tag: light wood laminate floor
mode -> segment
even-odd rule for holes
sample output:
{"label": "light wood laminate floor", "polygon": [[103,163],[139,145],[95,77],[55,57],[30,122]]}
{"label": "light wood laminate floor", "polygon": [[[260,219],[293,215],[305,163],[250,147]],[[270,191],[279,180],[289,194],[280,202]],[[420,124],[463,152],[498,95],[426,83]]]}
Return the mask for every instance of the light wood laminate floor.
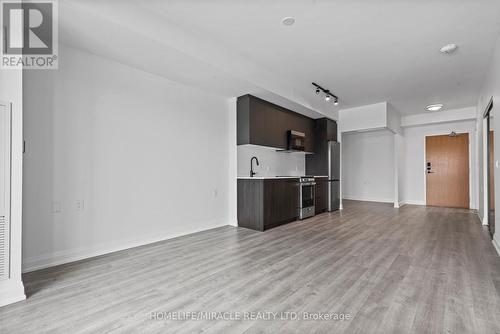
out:
{"label": "light wood laminate floor", "polygon": [[[500,261],[485,230],[474,213],[464,210],[405,206],[398,210],[387,204],[346,201],[343,212],[323,214],[307,220],[286,225],[262,233],[228,226],[27,274],[23,277],[29,299],[0,309],[0,333],[311,333],[500,333]],[[222,320],[188,321],[151,319],[151,312],[232,312],[231,317],[245,316],[245,312],[294,312],[301,319],[306,312],[348,313],[352,319],[343,321],[325,320],[312,321],[302,320]]]}

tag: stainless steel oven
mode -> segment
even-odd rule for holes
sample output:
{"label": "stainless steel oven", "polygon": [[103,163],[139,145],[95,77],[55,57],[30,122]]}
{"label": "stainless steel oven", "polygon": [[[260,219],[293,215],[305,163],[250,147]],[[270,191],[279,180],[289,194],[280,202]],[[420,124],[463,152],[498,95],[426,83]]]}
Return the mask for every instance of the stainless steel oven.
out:
{"label": "stainless steel oven", "polygon": [[315,185],[316,185],[314,177],[301,177],[299,185],[300,189],[299,210],[299,218],[304,219],[315,215]]}

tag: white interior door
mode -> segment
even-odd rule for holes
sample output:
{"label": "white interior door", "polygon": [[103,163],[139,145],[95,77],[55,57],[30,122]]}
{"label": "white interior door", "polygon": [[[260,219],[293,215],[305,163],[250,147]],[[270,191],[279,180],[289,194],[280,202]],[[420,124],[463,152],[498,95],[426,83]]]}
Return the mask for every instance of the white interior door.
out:
{"label": "white interior door", "polygon": [[4,103],[0,101],[0,281],[9,278],[9,263],[10,258],[9,254],[10,226],[10,197],[11,189],[10,184],[11,174],[10,170],[11,162],[11,117],[10,104]]}

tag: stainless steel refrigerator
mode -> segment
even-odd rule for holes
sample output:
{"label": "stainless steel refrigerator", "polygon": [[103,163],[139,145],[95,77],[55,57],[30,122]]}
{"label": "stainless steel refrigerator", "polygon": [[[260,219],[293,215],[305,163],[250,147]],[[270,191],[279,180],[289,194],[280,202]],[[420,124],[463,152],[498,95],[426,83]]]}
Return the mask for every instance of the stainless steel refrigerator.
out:
{"label": "stainless steel refrigerator", "polygon": [[328,203],[328,211],[334,211],[339,209],[340,205],[340,145],[338,142],[330,141],[328,143]]}

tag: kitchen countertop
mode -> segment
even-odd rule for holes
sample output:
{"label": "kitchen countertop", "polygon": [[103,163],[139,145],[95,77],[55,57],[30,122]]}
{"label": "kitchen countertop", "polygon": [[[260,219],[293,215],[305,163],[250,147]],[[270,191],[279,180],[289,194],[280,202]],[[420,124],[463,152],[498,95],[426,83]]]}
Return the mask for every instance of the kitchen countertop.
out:
{"label": "kitchen countertop", "polygon": [[[252,177],[248,176],[238,176],[237,179],[254,179],[258,180],[267,179],[298,179],[302,176],[256,176]],[[315,178],[326,178],[329,176],[312,176]]]}

